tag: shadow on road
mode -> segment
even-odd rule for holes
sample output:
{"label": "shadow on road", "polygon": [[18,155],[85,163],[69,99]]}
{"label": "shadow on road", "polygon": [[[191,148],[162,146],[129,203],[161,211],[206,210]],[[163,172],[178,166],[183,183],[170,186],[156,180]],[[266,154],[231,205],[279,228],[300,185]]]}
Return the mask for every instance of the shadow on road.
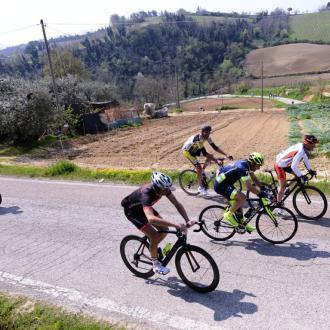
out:
{"label": "shadow on road", "polygon": [[0,215],[12,213],[10,214],[18,214],[23,213],[23,209],[22,211],[19,206],[12,206],[10,207],[0,207]]}
{"label": "shadow on road", "polygon": [[293,258],[294,259],[304,261],[317,258],[330,258],[330,253],[327,251],[317,251],[318,244],[305,243],[305,242],[288,243],[281,245],[272,245],[268,243],[261,239],[251,239],[247,242],[239,242],[239,241],[221,242],[223,243],[212,241],[215,244],[221,244],[227,247],[232,246],[241,246],[248,250],[253,250],[262,255],[268,256]]}
{"label": "shadow on road", "polygon": [[198,293],[185,286],[179,278],[172,276],[174,277],[150,279],[145,282],[148,284],[164,286],[169,287],[168,292],[171,295],[182,299],[188,303],[200,304],[214,311],[214,321],[220,321],[225,320],[231,317],[238,317],[242,318],[244,314],[253,314],[257,312],[258,308],[256,304],[249,302],[243,302],[242,300],[246,297],[256,297],[254,294],[241,291],[242,290],[235,289],[231,292],[216,290],[207,294]]}
{"label": "shadow on road", "polygon": [[321,219],[315,220],[308,220],[301,217],[297,216],[298,221],[304,223],[308,224],[321,226],[324,227],[330,228],[330,218],[326,217],[322,217]]}

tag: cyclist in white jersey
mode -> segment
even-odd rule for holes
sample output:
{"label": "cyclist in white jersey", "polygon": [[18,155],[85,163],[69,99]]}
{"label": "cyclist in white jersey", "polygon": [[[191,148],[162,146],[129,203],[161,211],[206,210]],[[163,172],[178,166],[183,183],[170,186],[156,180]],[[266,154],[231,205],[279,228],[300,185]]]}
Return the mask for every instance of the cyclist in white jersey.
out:
{"label": "cyclist in white jersey", "polygon": [[320,141],[313,135],[305,135],[302,143],[298,143],[281,152],[281,153],[276,156],[276,161],[274,165],[275,170],[277,174],[280,186],[277,197],[277,202],[281,202],[283,197],[286,185],[286,173],[291,173],[301,180],[304,180],[301,172],[299,169],[299,164],[302,159],[306,168],[312,175],[316,172],[311,169],[311,165],[307,155],[306,151],[312,151],[315,147],[315,145]]}

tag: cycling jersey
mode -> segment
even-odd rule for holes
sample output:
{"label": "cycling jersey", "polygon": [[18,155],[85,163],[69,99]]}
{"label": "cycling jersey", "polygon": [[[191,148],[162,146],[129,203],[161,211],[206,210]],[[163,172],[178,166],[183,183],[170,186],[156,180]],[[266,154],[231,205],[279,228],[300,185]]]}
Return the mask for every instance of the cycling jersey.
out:
{"label": "cycling jersey", "polygon": [[277,165],[280,168],[284,168],[291,167],[291,168],[296,176],[301,177],[302,175],[298,167],[300,161],[303,160],[304,163],[307,170],[311,170],[311,165],[302,143],[298,143],[281,152],[281,153],[276,156],[276,158],[275,169]]}
{"label": "cycling jersey", "polygon": [[216,178],[216,182],[220,184],[231,185],[232,185],[237,181],[241,179],[244,181],[250,180],[251,179],[250,174],[250,168],[247,160],[239,160],[231,164],[227,165],[223,167],[220,167],[217,171]]}
{"label": "cycling jersey", "polygon": [[133,192],[122,200],[121,205],[125,208],[131,209],[136,208],[151,207],[163,196],[168,196],[172,193],[170,191],[164,195],[159,194],[154,187],[153,184],[146,184],[148,185],[144,185]]}
{"label": "cycling jersey", "polygon": [[187,151],[193,156],[200,156],[201,152],[205,157],[206,153],[206,150],[204,146],[205,141],[207,141],[211,146],[214,150],[217,150],[217,146],[214,143],[210,137],[208,139],[204,139],[202,135],[201,134],[197,134],[197,135],[192,136],[189,138],[187,140],[184,144],[182,150]]}
{"label": "cycling jersey", "polygon": [[229,200],[235,198],[237,191],[234,186],[235,182],[241,179],[241,180],[246,181],[251,179],[250,174],[250,168],[247,160],[239,160],[234,163],[223,167],[220,167],[217,171],[216,175],[216,179],[214,183],[214,190],[219,194],[225,197]]}
{"label": "cycling jersey", "polygon": [[134,191],[129,195],[122,200],[121,204],[124,208],[124,212],[129,221],[131,221],[138,229],[143,230],[143,227],[148,224],[148,220],[145,214],[144,209],[146,207],[150,208],[155,216],[159,216],[159,214],[152,206],[163,196],[168,196],[172,193],[170,191],[164,195],[159,195],[152,184],[147,184]]}

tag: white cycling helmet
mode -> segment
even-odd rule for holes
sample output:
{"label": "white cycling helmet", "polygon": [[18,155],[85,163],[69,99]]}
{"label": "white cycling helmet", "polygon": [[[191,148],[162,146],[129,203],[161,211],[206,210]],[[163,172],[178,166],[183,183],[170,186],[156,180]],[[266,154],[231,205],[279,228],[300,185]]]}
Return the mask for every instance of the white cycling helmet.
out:
{"label": "white cycling helmet", "polygon": [[168,176],[160,172],[156,172],[156,171],[152,173],[152,183],[159,188],[164,189],[174,190],[174,187],[172,187],[172,179]]}

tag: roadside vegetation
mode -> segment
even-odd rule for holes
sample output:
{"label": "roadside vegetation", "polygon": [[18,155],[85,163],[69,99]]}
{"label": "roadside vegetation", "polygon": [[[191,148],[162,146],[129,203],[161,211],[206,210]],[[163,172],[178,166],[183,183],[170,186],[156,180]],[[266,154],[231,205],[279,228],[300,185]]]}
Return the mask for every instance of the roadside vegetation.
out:
{"label": "roadside vegetation", "polygon": [[38,302],[32,301],[22,297],[13,297],[2,294],[0,294],[0,329],[7,330],[21,329],[28,330],[40,329],[55,330],[105,330],[124,329],[114,326],[108,325],[104,322],[99,322],[90,318],[88,318],[80,314],[74,314],[66,312],[59,308]]}
{"label": "roadside vegetation", "polygon": [[[78,180],[87,181],[110,182],[130,184],[137,184],[135,185],[149,183],[153,169],[95,169],[82,168],[71,162],[62,159],[53,165],[47,167],[20,165],[12,165],[0,164],[0,175],[6,175],[36,177],[41,177],[57,179]],[[330,182],[328,179],[319,177],[317,182],[313,183],[313,185],[317,186],[326,193],[330,193]],[[174,184],[178,185],[178,179],[180,172],[175,170],[157,169],[169,175],[173,180]],[[260,173],[260,177],[266,182],[270,181],[270,177],[266,174]]]}

